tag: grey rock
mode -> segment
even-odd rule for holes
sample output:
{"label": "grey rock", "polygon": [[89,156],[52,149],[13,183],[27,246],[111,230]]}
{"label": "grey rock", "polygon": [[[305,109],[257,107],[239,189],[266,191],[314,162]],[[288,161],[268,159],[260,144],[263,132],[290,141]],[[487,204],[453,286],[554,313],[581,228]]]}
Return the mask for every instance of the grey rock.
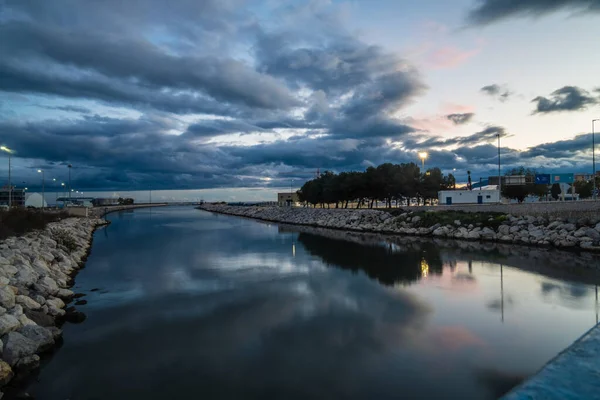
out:
{"label": "grey rock", "polygon": [[35,354],[38,348],[37,344],[32,340],[17,332],[13,332],[8,333],[1,338],[4,343],[3,359],[11,366],[16,365],[19,360],[32,355]]}
{"label": "grey rock", "polygon": [[570,223],[562,225],[562,229],[563,229],[569,232],[574,231],[575,231],[576,228],[575,224],[571,223]]}
{"label": "grey rock", "polygon": [[587,228],[586,231],[586,236],[595,240],[599,240],[600,238],[600,233],[596,230],[591,228]]}
{"label": "grey rock", "polygon": [[574,236],[576,237],[580,237],[585,236],[588,228],[583,227],[574,232]]}
{"label": "grey rock", "polygon": [[3,335],[7,333],[15,330],[19,328],[21,325],[18,319],[14,316],[10,314],[5,314],[1,316],[0,317],[0,335]]}
{"label": "grey rock", "polygon": [[54,326],[55,320],[53,317],[42,311],[34,311],[26,309],[25,314],[27,317],[38,325],[46,327]]}
{"label": "grey rock", "polygon": [[510,233],[510,229],[511,227],[507,225],[500,225],[498,229],[498,233],[502,235],[507,235]]}
{"label": "grey rock", "polygon": [[47,350],[51,348],[55,343],[53,333],[48,329],[44,327],[36,325],[27,325],[20,329],[19,332],[20,333],[27,338],[35,342],[38,346],[36,352],[42,352]]}
{"label": "grey rock", "polygon": [[19,316],[23,315],[23,308],[21,305],[17,304],[10,310],[9,309],[9,314],[10,314],[18,318]]}
{"label": "grey rock", "polygon": [[509,233],[513,234],[519,232],[521,228],[520,226],[511,226],[509,230]]}
{"label": "grey rock", "polygon": [[15,368],[20,373],[25,374],[29,373],[34,370],[38,369],[40,366],[40,357],[34,353],[33,355],[27,356],[21,359],[16,363]]}
{"label": "grey rock", "polygon": [[24,307],[32,310],[36,310],[41,308],[41,306],[39,303],[27,296],[21,295],[17,295],[16,298],[16,302]]}
{"label": "grey rock", "polygon": [[42,294],[54,296],[59,292],[59,288],[55,281],[51,277],[46,276],[39,279],[34,286],[34,289]]}
{"label": "grey rock", "polygon": [[0,305],[5,308],[10,308],[14,307],[15,303],[15,295],[13,291],[10,286],[6,285],[4,285],[0,287]]}

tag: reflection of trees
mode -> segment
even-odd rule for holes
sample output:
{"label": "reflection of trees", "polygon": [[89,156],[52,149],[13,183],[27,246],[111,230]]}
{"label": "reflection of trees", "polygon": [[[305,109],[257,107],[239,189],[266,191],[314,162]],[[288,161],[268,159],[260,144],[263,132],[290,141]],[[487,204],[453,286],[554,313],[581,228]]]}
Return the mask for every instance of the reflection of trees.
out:
{"label": "reflection of trees", "polygon": [[401,282],[413,282],[429,274],[442,274],[442,262],[439,252],[432,243],[424,243],[418,248],[400,248],[392,245],[360,244],[340,239],[335,239],[315,234],[300,232],[297,239],[310,253],[319,257],[326,263],[344,269],[348,269],[356,272],[363,271],[370,277],[386,285],[391,285]]}

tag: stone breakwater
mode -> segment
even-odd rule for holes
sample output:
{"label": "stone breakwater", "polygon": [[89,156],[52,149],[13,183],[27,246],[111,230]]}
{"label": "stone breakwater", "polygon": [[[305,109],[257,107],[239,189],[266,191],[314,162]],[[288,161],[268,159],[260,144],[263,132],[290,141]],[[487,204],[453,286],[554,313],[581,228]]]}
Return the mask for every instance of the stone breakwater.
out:
{"label": "stone breakwater", "polygon": [[15,375],[22,375],[39,366],[40,354],[53,348],[63,332],[56,326],[67,320],[82,318],[83,314],[77,312],[73,309],[65,309],[65,303],[75,298],[75,293],[68,289],[72,284],[74,274],[83,266],[88,254],[94,230],[100,225],[107,224],[103,219],[68,218],[64,220],[48,224],[45,230],[33,232],[21,237],[11,237],[0,243],[0,386],[5,386]]}
{"label": "stone breakwater", "polygon": [[[466,213],[449,222],[445,221],[444,212],[431,212],[424,216],[422,212],[405,211],[394,215],[386,211],[378,210],[322,209],[274,207],[246,207],[206,204],[198,208],[208,211],[275,222],[355,231],[374,232],[415,236],[508,243],[541,246],[548,246],[567,249],[581,249],[591,251],[600,251],[600,218],[583,218],[577,219],[565,217],[494,215],[475,223],[469,222],[476,213]],[[435,220],[444,221],[440,223]]]}

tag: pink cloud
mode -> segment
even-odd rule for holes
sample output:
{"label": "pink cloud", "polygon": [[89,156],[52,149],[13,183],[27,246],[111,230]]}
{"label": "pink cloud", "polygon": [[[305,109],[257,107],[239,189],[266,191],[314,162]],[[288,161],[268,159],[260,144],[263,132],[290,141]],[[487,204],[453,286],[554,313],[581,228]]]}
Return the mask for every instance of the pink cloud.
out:
{"label": "pink cloud", "polygon": [[462,64],[472,57],[479,53],[482,49],[478,48],[469,50],[463,50],[453,46],[446,46],[435,50],[428,56],[427,63],[431,68],[438,69],[453,68]]}

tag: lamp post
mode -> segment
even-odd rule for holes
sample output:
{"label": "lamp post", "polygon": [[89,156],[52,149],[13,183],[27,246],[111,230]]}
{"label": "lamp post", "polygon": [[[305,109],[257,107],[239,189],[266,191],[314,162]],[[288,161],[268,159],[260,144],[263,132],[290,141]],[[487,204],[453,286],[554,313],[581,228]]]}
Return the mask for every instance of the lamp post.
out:
{"label": "lamp post", "polygon": [[72,188],[71,187],[71,173],[72,165],[70,164],[68,164],[69,178],[69,187],[68,185],[69,193],[69,200],[71,197],[71,192],[73,192]]}
{"label": "lamp post", "polygon": [[453,168],[453,190],[456,190],[456,168]]}
{"label": "lamp post", "polygon": [[293,201],[293,191],[292,187],[293,183],[293,179],[291,179],[290,184],[290,207],[292,207]]}
{"label": "lamp post", "polygon": [[425,168],[425,160],[428,156],[428,153],[426,152],[419,152],[418,155],[422,162],[422,169],[424,172]]}
{"label": "lamp post", "polygon": [[499,182],[498,181],[499,198],[500,203],[501,201],[502,196],[501,193],[502,188],[501,177],[501,162],[500,143],[500,135],[498,132],[497,136],[498,140],[498,176]]}
{"label": "lamp post", "polygon": [[596,189],[597,191],[596,184],[596,176],[595,155],[595,135],[594,124],[596,121],[600,121],[600,119],[593,119],[592,122],[592,144],[593,166],[593,173],[592,177],[593,185],[593,199],[596,200],[597,198]]}
{"label": "lamp post", "polygon": [[12,203],[12,195],[11,174],[11,155],[13,151],[10,149],[4,146],[0,146],[0,150],[4,151],[4,152],[8,153],[8,204],[9,208],[11,207]]}
{"label": "lamp post", "polygon": [[38,169],[38,173],[41,173],[42,175],[42,211],[44,210],[45,194],[45,177],[44,170],[40,169]]}

